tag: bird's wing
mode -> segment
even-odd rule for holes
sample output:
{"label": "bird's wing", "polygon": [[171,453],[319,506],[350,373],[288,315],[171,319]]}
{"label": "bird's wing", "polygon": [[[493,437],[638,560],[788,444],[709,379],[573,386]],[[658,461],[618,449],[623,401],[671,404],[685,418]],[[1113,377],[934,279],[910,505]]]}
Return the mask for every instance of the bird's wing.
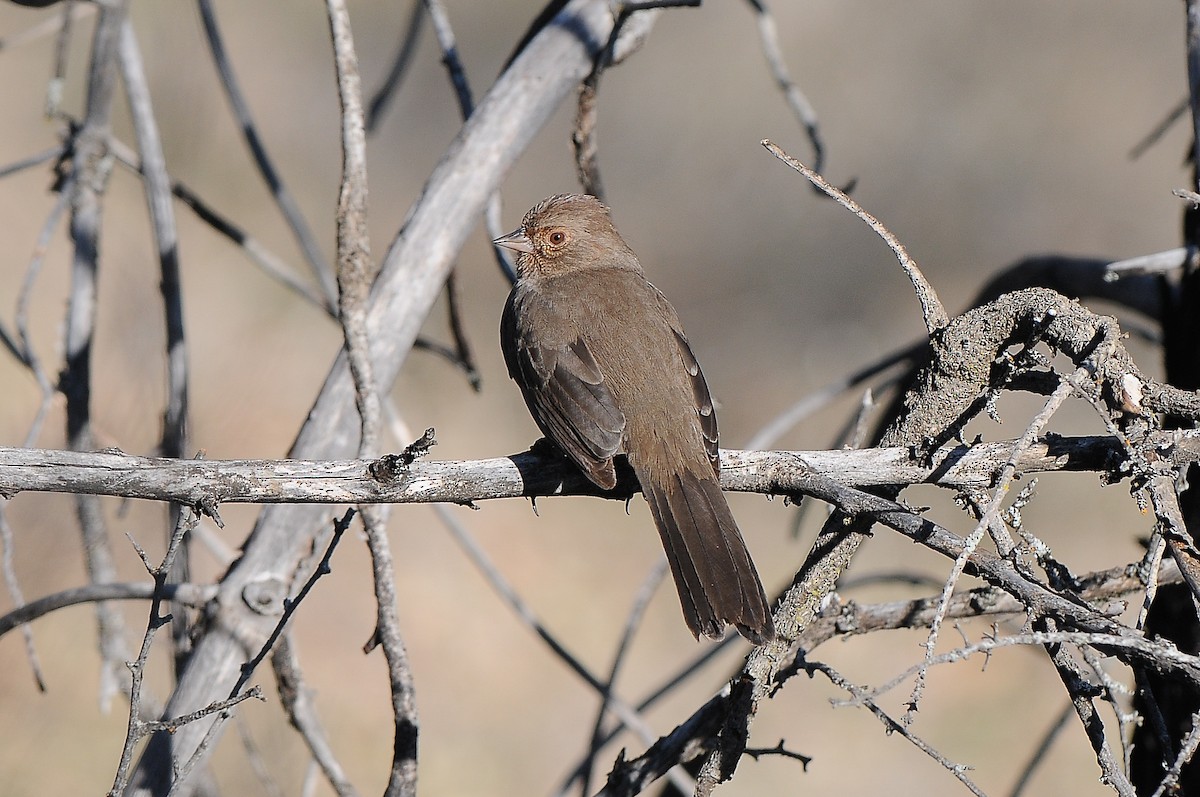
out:
{"label": "bird's wing", "polygon": [[708,386],[675,311],[661,291],[651,286],[675,339],[679,356],[683,366],[688,374],[706,451],[715,473],[719,474],[720,467],[719,452],[719,432],[714,406]]}
{"label": "bird's wing", "polygon": [[606,489],[614,488],[617,480],[612,457],[620,451],[626,420],[604,379],[604,375],[585,342],[577,338],[563,345],[549,345],[528,334],[517,322],[514,297],[510,297],[502,317],[501,330],[502,347],[509,374],[521,388],[530,411],[541,430],[561,448],[597,486]]}
{"label": "bird's wing", "polygon": [[719,436],[716,416],[711,396],[705,378],[685,336],[681,329],[674,328],[674,334],[684,366],[689,376],[707,454],[715,472],[719,475],[720,466],[719,453]]}

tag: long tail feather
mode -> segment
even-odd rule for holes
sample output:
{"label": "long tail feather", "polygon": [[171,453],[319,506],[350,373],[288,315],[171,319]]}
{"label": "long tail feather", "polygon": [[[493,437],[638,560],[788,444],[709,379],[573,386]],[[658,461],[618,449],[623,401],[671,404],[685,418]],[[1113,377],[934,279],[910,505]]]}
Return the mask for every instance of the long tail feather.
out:
{"label": "long tail feather", "polygon": [[720,638],[727,623],[733,624],[744,637],[757,644],[775,638],[774,626],[759,577],[718,482],[686,472],[669,476],[661,484],[647,474],[638,472],[639,478],[656,524],[673,574],[686,622],[695,635]]}

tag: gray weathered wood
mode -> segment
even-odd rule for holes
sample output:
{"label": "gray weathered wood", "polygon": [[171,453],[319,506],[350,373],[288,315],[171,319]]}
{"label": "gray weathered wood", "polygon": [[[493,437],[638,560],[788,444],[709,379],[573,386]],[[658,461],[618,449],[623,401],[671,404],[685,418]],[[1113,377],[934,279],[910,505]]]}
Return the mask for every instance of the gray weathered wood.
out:
{"label": "gray weathered wood", "polygon": [[[373,292],[367,321],[378,386],[391,385],[469,232],[475,227],[486,201],[544,123],[587,74],[612,31],[613,19],[609,0],[572,0],[534,37],[486,95],[442,157],[385,258]],[[289,584],[297,560],[326,522],[326,513],[305,505],[279,504],[265,508],[247,541],[242,556],[223,579],[211,621],[198,640],[188,668],[182,675],[166,709],[169,714],[185,714],[228,695],[245,663],[271,632],[275,617],[261,606],[252,607],[240,597],[247,586],[274,578]],[[352,453],[359,426],[344,352],[337,359],[293,447],[291,456],[310,459],[344,457]],[[147,746],[128,792],[165,794],[174,778],[173,767],[206,761],[212,747],[203,741],[218,718],[212,717],[185,726],[172,735],[157,734]],[[191,794],[186,776],[174,793]],[[640,37],[650,31],[643,21],[635,28]],[[625,46],[636,46],[636,37]]]}
{"label": "gray weathered wood", "polygon": [[[82,452],[0,447],[0,494],[11,495],[24,491],[46,491],[171,501],[201,507],[232,503],[342,504],[347,503],[465,503],[504,498],[603,494],[567,461],[552,454],[525,452],[506,457],[463,461],[419,461],[397,469],[393,478],[372,475],[370,460],[185,460],[136,456],[118,452]],[[941,449],[921,462],[906,448],[818,451],[755,451],[721,450],[722,482],[726,490],[767,494],[803,494],[809,474],[817,473],[853,487],[892,486],[929,483],[955,488],[988,488],[1014,448],[1014,441],[996,441],[970,446],[963,444]],[[1111,472],[1127,459],[1122,443],[1107,436],[1049,437],[1035,443],[1018,459],[1018,471],[1025,474],[1062,470]],[[1149,446],[1164,463],[1172,467],[1200,459],[1200,431],[1156,432]],[[626,473],[609,497],[620,498],[636,492],[637,486]]]}

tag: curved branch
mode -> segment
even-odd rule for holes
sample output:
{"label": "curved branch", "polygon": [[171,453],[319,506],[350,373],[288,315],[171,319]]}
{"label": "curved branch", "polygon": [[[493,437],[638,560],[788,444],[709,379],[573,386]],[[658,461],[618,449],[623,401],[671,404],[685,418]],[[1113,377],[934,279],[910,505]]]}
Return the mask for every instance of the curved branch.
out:
{"label": "curved branch", "polygon": [[916,291],[926,329],[932,335],[949,324],[949,316],[932,286],[927,280],[898,238],[877,219],[843,191],[827,181],[816,171],[789,155],[769,139],[765,139],[760,143],[779,160],[806,178],[816,187],[868,224],[872,229],[892,250]]}
{"label": "curved branch", "polygon": [[[0,637],[22,624],[31,622],[59,609],[84,603],[92,603],[113,600],[147,600],[153,597],[154,582],[106,582],[86,585],[61,591],[25,604],[0,617]],[[164,584],[162,595],[164,599],[198,608],[202,607],[215,597],[217,590],[216,585],[199,585],[186,583]]]}

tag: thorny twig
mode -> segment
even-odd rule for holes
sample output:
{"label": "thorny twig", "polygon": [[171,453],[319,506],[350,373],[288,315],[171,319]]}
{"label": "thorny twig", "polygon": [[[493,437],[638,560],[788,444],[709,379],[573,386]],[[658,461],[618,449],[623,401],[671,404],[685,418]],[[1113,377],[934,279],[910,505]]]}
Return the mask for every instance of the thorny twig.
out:
{"label": "thorny twig", "polygon": [[[131,673],[129,712],[126,737],[110,796],[115,797],[123,792],[127,784],[136,744],[145,736],[165,726],[160,723],[148,722],[142,719],[142,693],[146,664],[154,637],[160,628],[170,622],[170,615],[161,615],[160,610],[165,598],[165,589],[171,568],[189,527],[197,522],[198,516],[192,509],[179,513],[177,522],[161,563],[157,567],[151,566],[145,552],[130,538],[134,547],[154,582],[154,586],[147,625],[137,659],[126,664]],[[220,711],[227,707],[208,706],[203,716]],[[175,722],[182,724],[190,720],[178,717]]]}
{"label": "thorny twig", "polygon": [[883,723],[888,734],[898,733],[904,738],[948,771],[970,791],[978,797],[986,797],[985,793],[966,775],[970,767],[952,762],[927,742],[914,734],[906,723],[896,720],[886,713],[874,700],[874,695],[856,686],[828,665],[818,662],[810,662],[806,665],[809,670],[822,673],[835,685],[852,695],[854,704],[864,706]]}
{"label": "thorny twig", "polygon": [[[944,611],[971,556],[987,531],[992,530],[998,535],[1004,531],[999,518],[1002,504],[1017,473],[1017,462],[1021,456],[1035,441],[1045,425],[1074,389],[1069,381],[1064,380],[1059,387],[1032,420],[1014,446],[1012,452],[1001,471],[991,499],[981,513],[975,528],[966,538],[962,553],[957,557],[944,585],[938,611],[932,623],[924,645],[926,662],[931,661],[935,652]],[[918,709],[925,682],[925,670],[918,673],[908,704],[904,722],[910,723]],[[1007,556],[1013,549],[1012,541],[1006,534],[1002,537],[996,535],[995,542],[1000,556]]]}

